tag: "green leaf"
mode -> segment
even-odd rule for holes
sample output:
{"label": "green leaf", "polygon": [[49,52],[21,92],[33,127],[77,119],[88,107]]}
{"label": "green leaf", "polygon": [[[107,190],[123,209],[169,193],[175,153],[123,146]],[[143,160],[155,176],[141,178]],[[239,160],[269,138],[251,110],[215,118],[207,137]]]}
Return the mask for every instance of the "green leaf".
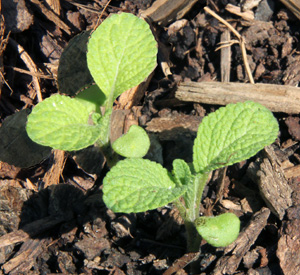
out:
{"label": "green leaf", "polygon": [[105,101],[106,97],[105,96],[101,91],[97,85],[91,85],[91,86],[79,92],[74,99],[77,100],[84,105],[89,113],[94,112],[100,112],[100,106],[102,106]]}
{"label": "green leaf", "polygon": [[251,157],[266,146],[274,142],[278,134],[279,129],[277,120],[269,110],[260,104],[249,101],[243,103],[231,104],[221,108],[205,117],[199,127],[193,150],[193,164],[196,172],[206,172],[236,163]]}
{"label": "green leaf", "polygon": [[110,99],[111,105],[115,98],[128,89],[137,85],[143,81],[154,69],[156,65],[157,45],[149,26],[145,21],[129,13],[122,13],[112,15],[103,22],[92,34],[88,44],[88,48],[87,59],[88,67],[96,83],[104,93]]}
{"label": "green leaf", "polygon": [[103,183],[103,199],[106,205],[115,212],[122,212],[126,213],[137,212],[142,212],[164,206],[178,198],[185,192],[185,187],[176,188],[174,183],[170,178],[167,170],[157,163],[144,159],[125,159],[117,163],[105,177]]}
{"label": "green leaf", "polygon": [[113,150],[118,154],[124,157],[131,158],[140,158],[144,157],[147,153],[150,147],[150,140],[145,130],[141,127],[136,125],[132,125],[127,133],[116,140],[112,145]]}
{"label": "green leaf", "polygon": [[173,172],[174,178],[178,186],[186,185],[190,183],[191,177],[192,175],[190,169],[188,165],[184,160],[180,159],[175,159],[173,162]]}
{"label": "green leaf", "polygon": [[70,151],[82,149],[90,145],[94,144],[101,134],[101,125],[88,125],[89,113],[86,107],[78,101],[69,97],[57,94],[48,98],[36,105],[33,109],[32,113],[29,115],[26,129],[29,136],[32,140],[39,144],[52,147],[52,148]]}
{"label": "green leaf", "polygon": [[218,216],[213,217],[209,217],[205,216],[197,218],[195,221],[195,225],[198,232],[207,242],[213,246],[218,247],[224,247],[230,244],[235,241],[239,234],[240,228],[240,221],[238,217],[232,213],[225,213]]}

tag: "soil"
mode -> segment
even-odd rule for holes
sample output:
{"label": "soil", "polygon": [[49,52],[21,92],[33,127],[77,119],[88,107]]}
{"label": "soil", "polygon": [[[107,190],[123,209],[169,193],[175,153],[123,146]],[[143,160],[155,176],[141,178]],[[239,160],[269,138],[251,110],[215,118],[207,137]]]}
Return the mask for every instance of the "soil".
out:
{"label": "soil", "polygon": [[[70,153],[38,147],[23,136],[25,131],[14,133],[17,123],[26,123],[26,116],[38,101],[58,92],[57,73],[60,58],[70,39],[83,31],[93,29],[110,14],[122,11],[137,15],[154,7],[156,2],[167,3],[172,1],[144,0],[132,1],[82,0],[13,1],[4,0],[0,6],[2,15],[0,29],[0,121],[1,125],[0,166],[0,274],[166,274],[189,274],[189,263],[198,258],[198,274],[300,274],[300,168],[299,141],[300,137],[299,114],[273,112],[280,124],[280,134],[275,143],[250,159],[214,173],[204,192],[202,213],[208,215],[232,212],[239,216],[241,223],[241,234],[235,243],[225,248],[215,248],[202,241],[200,253],[186,253],[186,240],[183,222],[176,209],[171,205],[144,213],[132,214],[112,213],[102,201],[101,184],[107,170],[102,157],[95,147],[75,153]],[[191,162],[193,141],[199,124],[204,116],[220,107],[219,105],[180,101],[176,96],[176,90],[180,83],[192,82],[218,82],[225,81],[245,83],[249,81],[239,43],[230,45],[231,59],[223,59],[224,49],[216,51],[227,28],[203,9],[206,5],[233,26],[244,37],[248,62],[255,82],[298,87],[300,79],[299,33],[300,21],[285,5],[275,0],[245,1],[260,4],[248,10],[247,16],[233,13],[227,4],[239,7],[241,3],[236,0],[224,0],[208,1],[195,1],[181,17],[179,12],[190,1],[175,1],[184,3],[182,7],[171,14],[169,5],[163,12],[162,19],[156,19],[157,7],[152,18],[152,28],[159,45],[158,65],[153,74],[144,85],[123,95],[116,101],[113,122],[112,135],[114,139],[123,134],[132,124],[139,124],[147,130],[151,138],[152,146],[148,158],[155,160],[170,168],[175,157]]]}

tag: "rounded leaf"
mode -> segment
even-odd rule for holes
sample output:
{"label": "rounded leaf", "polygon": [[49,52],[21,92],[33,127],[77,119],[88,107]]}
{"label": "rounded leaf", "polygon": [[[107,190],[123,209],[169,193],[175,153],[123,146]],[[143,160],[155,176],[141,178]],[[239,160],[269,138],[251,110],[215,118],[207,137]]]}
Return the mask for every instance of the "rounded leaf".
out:
{"label": "rounded leaf", "polygon": [[198,130],[193,149],[193,163],[196,173],[203,173],[242,161],[251,157],[268,145],[274,142],[277,137],[279,129],[278,123],[272,112],[260,104],[248,101],[243,103],[231,104],[221,108],[205,117],[201,123]]}
{"label": "rounded leaf", "polygon": [[118,162],[107,174],[103,182],[103,199],[108,208],[112,209],[115,212],[122,212],[126,213],[137,212],[142,212],[164,206],[180,197],[184,193],[186,189],[185,187],[175,188],[175,184],[170,178],[167,170],[157,163],[144,159],[126,159]]}
{"label": "rounded leaf", "polygon": [[213,246],[218,247],[224,247],[230,244],[235,241],[239,234],[240,228],[240,221],[238,217],[232,213],[225,213],[218,216],[212,217],[205,217],[207,216],[200,217],[195,220],[195,225],[198,232],[201,236],[204,239]]}
{"label": "rounded leaf", "polygon": [[67,96],[56,94],[46,99],[35,106],[29,116],[26,129],[29,137],[38,144],[53,147],[51,148],[69,151],[78,150],[88,147],[90,145],[94,144],[101,134],[101,129],[99,125],[88,125],[89,113],[86,107],[78,101]]}
{"label": "rounded leaf", "polygon": [[107,18],[92,34],[88,44],[87,61],[88,67],[96,83],[108,98],[112,94],[111,98],[115,99],[119,95],[126,90],[135,86],[142,82],[154,69],[156,65],[157,44],[151,31],[148,24],[143,20],[129,13],[122,13],[120,14],[114,14]]}
{"label": "rounded leaf", "polygon": [[113,150],[120,155],[124,157],[131,158],[140,158],[144,157],[147,153],[150,147],[150,140],[145,130],[141,127],[136,125],[132,125],[127,133],[116,140],[112,145]]}

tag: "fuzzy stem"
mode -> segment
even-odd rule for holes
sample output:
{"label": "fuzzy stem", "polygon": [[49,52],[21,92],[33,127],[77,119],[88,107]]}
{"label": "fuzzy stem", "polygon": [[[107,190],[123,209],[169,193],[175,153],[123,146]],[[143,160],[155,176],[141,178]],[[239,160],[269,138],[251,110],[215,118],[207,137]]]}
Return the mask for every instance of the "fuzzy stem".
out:
{"label": "fuzzy stem", "polygon": [[[202,239],[198,232],[197,232],[196,228],[194,224],[195,220],[199,217],[200,208],[203,191],[208,179],[209,173],[199,174],[198,172],[195,176],[192,183],[193,187],[189,189],[187,193],[183,196],[187,206],[185,209],[185,216],[181,213],[183,210],[181,204],[181,208],[179,211],[181,215],[184,220],[187,237],[187,252],[200,252],[200,244]],[[197,260],[190,264],[191,274],[195,274],[199,273],[199,261]]]}

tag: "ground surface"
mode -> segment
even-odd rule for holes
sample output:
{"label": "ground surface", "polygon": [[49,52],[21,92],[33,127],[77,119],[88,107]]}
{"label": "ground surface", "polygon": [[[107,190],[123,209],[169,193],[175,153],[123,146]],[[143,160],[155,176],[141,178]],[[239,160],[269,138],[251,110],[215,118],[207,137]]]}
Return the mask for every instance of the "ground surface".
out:
{"label": "ground surface", "polygon": [[[26,116],[10,117],[22,110],[30,109],[41,99],[58,92],[57,77],[58,64],[61,54],[71,38],[85,30],[91,30],[111,13],[123,11],[138,14],[143,10],[147,10],[155,1],[148,0],[130,1],[111,1],[106,7],[107,0],[82,1],[62,0],[40,2],[35,0],[13,2],[5,0],[2,4],[1,36],[0,59],[1,78],[0,109],[1,136],[0,207],[0,274],[188,274],[189,270],[185,265],[197,255],[185,253],[185,234],[183,225],[177,211],[170,206],[140,214],[115,214],[106,208],[101,199],[101,180],[105,174],[105,166],[101,172],[101,158],[93,148],[89,153],[71,154],[28,146],[24,139],[14,132],[17,124],[26,121]],[[202,212],[208,215],[229,212],[237,214],[241,220],[242,232],[234,245],[220,249],[213,248],[202,241],[199,274],[300,274],[300,203],[299,143],[300,131],[298,114],[275,112],[280,125],[280,135],[273,146],[249,160],[213,174],[205,191]],[[221,37],[227,29],[214,17],[204,12],[206,1],[198,1],[182,18],[178,18],[179,10],[169,15],[170,7],[164,11],[165,16],[153,23],[154,31],[159,44],[158,66],[148,84],[120,98],[115,106],[113,136],[118,137],[132,124],[138,123],[146,128],[151,136],[153,145],[151,158],[163,163],[165,167],[170,168],[173,158],[181,158],[191,162],[192,145],[198,125],[203,116],[220,107],[215,104],[206,104],[181,101],[175,98],[176,85],[190,81],[198,82],[225,81],[245,83],[249,81],[239,44],[231,45],[231,60],[227,59],[224,51],[215,51],[220,41],[229,41]],[[297,86],[300,79],[299,37],[300,21],[279,1],[262,1],[260,6],[252,8],[255,17],[248,20],[225,9],[229,3],[238,6],[240,1],[208,1],[209,8],[228,21],[245,38],[248,62],[255,82]],[[31,151],[39,152],[37,161]],[[3,130],[9,120],[11,125]],[[167,16],[170,22],[163,21]]]}

